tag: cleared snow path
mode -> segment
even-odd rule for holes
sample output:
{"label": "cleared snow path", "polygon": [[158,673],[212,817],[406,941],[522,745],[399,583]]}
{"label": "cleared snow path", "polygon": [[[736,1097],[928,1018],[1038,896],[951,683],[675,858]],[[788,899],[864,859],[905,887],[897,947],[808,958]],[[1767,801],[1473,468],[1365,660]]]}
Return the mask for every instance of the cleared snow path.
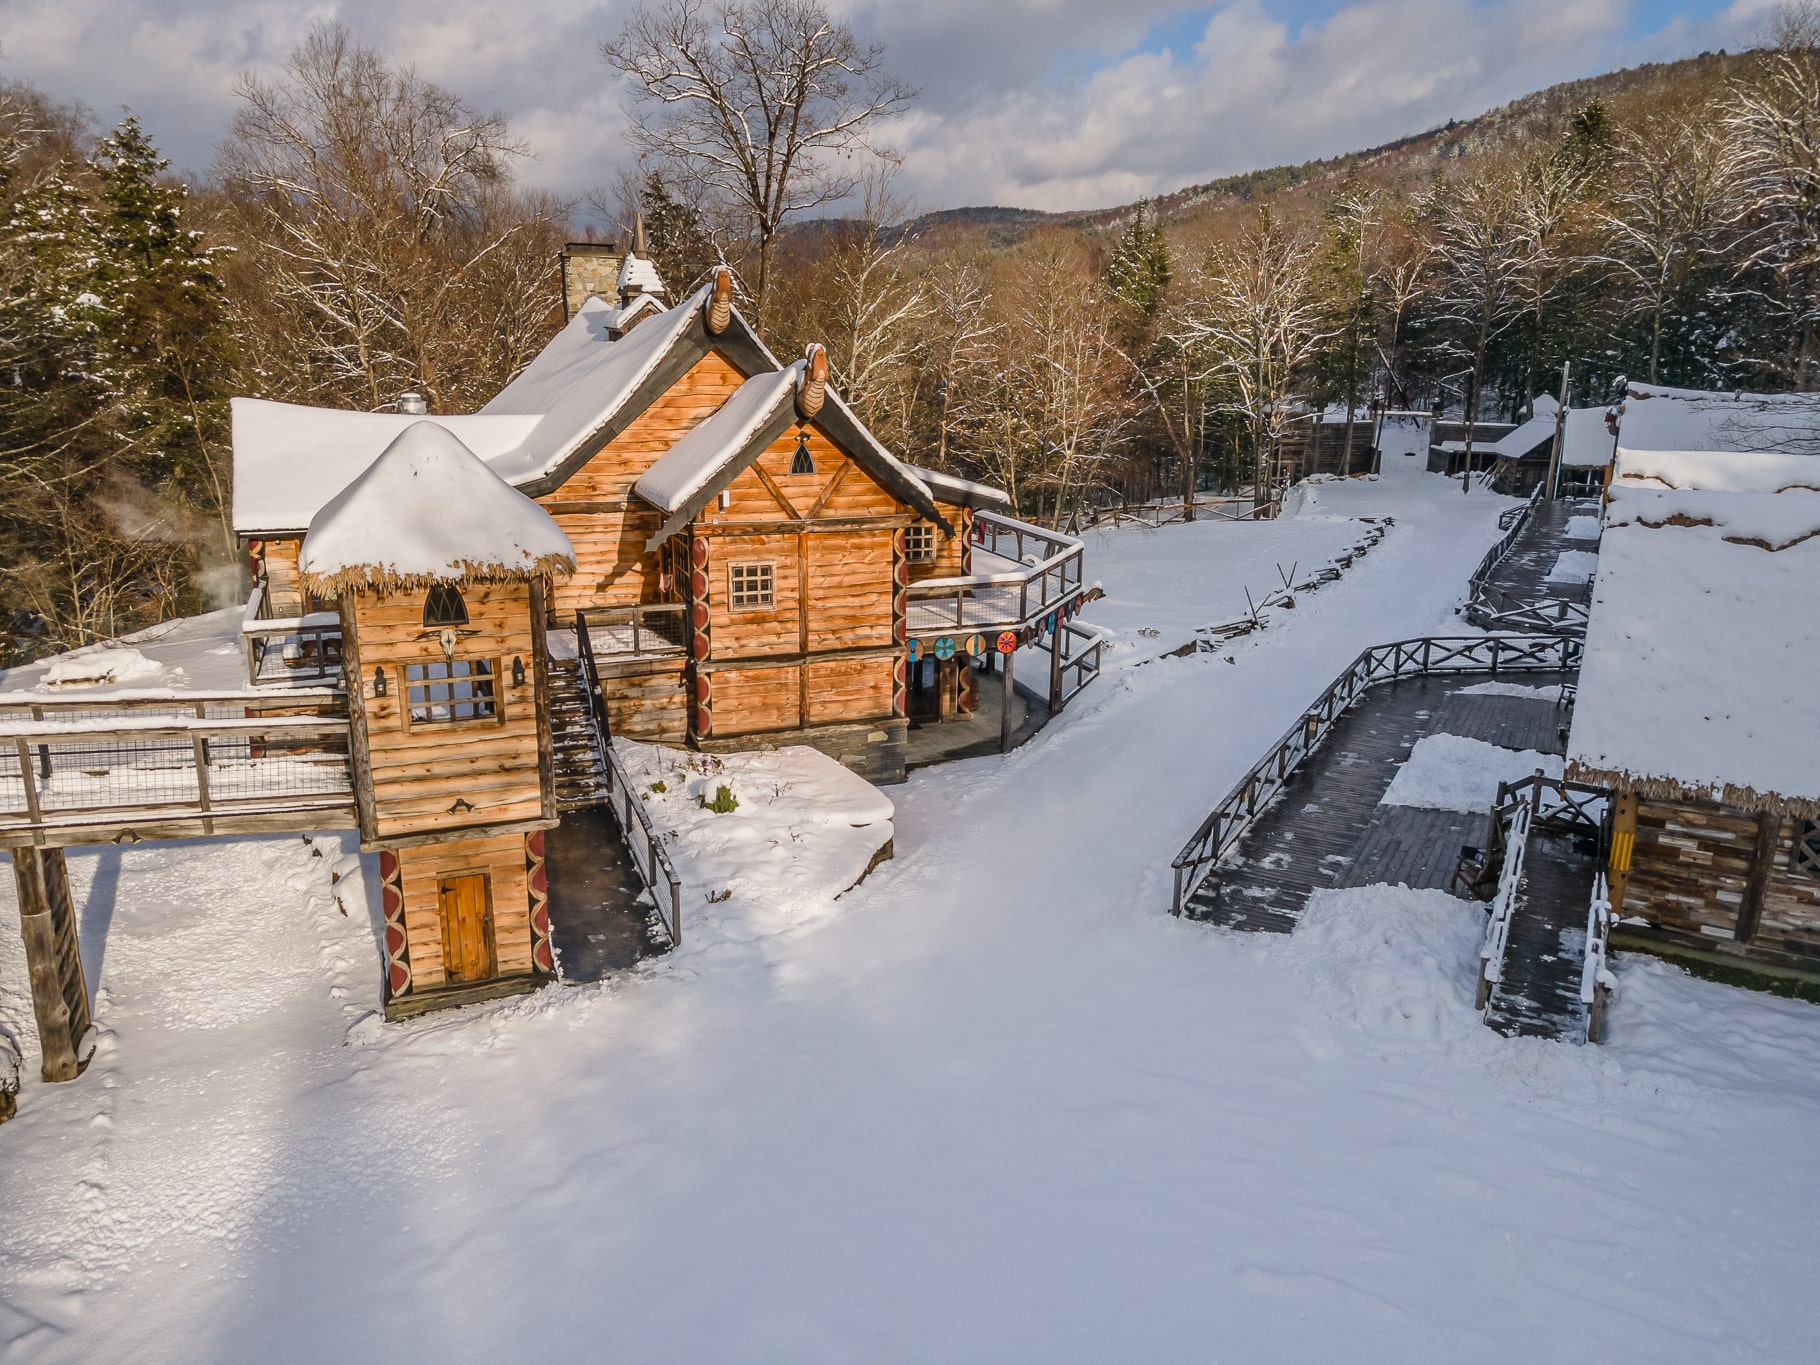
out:
{"label": "cleared snow path", "polygon": [[[1181,574],[1159,577],[1156,610],[1195,624],[1230,618],[1236,582],[1270,585],[1321,514],[1395,514],[1398,526],[1344,578],[1224,652],[1117,668],[1015,755],[927,770],[893,792],[898,856],[840,902],[695,904],[684,949],[606,985],[544,994],[341,1039],[378,990],[369,908],[305,902],[316,864],[297,839],[73,855],[109,1039],[84,1080],[52,1090],[32,1083],[0,1136],[0,1340],[32,1362],[448,1359],[823,1361],[1804,1359],[1820,1329],[1809,1271],[1820,1259],[1820,1170],[1802,1160],[1820,1120],[1820,1010],[1698,982],[1653,962],[1627,965],[1602,1049],[1497,1038],[1472,1013],[1470,976],[1483,910],[1448,898],[1367,887],[1291,938],[1266,942],[1168,918],[1167,860],[1210,805],[1363,645],[1462,626],[1451,612],[1507,501],[1417,475],[1314,489],[1302,520],[1182,537]],[[0,1010],[17,1011],[16,928],[0,921]],[[1091,571],[1120,596],[1121,533],[1097,538]],[[1167,544],[1168,529],[1135,542],[1139,558]]]}

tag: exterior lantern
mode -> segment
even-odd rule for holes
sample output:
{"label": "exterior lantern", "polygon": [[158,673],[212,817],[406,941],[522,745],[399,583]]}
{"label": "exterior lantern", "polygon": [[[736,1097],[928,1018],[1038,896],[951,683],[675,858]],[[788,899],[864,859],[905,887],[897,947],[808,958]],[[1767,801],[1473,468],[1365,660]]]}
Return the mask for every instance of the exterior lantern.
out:
{"label": "exterior lantern", "polygon": [[516,687],[524,687],[526,680],[526,672],[522,656],[515,656],[512,665],[512,684]]}
{"label": "exterior lantern", "polygon": [[374,673],[373,687],[374,697],[384,698],[387,694],[387,684],[385,672],[383,667],[376,667]]}

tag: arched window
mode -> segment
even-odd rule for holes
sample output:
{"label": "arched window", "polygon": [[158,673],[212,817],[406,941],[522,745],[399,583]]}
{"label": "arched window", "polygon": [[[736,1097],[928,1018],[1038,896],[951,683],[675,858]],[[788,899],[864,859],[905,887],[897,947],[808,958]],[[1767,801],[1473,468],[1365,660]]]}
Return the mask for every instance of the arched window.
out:
{"label": "arched window", "polygon": [[439,583],[432,586],[427,595],[423,615],[423,625],[427,628],[434,628],[465,625],[469,619],[467,608],[459,590],[451,584]]}
{"label": "arched window", "polygon": [[791,475],[812,475],[816,472],[812,454],[810,450],[806,431],[799,431],[797,444],[790,471]]}

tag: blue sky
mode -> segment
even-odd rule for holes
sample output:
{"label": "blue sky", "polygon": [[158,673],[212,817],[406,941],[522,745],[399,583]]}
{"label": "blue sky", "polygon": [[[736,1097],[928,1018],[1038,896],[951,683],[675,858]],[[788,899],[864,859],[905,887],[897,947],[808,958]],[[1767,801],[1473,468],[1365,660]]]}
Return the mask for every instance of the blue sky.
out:
{"label": "blue sky", "polygon": [[[1241,0],[1196,6],[1129,0],[824,0],[867,38],[885,42],[893,70],[924,90],[912,113],[884,135],[904,161],[899,187],[925,208],[992,202],[1058,210],[1118,203],[1236,171],[1359,149],[1488,109],[1546,84],[1624,65],[1749,44],[1764,26],[1770,0]],[[628,0],[289,0],[0,0],[0,73],[85,102],[107,119],[129,103],[181,168],[205,168],[234,110],[233,79],[243,69],[272,73],[314,18],[340,18],[364,40],[486,107],[503,109],[540,155],[523,169],[527,181],[569,194],[607,182],[626,161],[622,92],[597,57],[598,43],[618,31]]]}

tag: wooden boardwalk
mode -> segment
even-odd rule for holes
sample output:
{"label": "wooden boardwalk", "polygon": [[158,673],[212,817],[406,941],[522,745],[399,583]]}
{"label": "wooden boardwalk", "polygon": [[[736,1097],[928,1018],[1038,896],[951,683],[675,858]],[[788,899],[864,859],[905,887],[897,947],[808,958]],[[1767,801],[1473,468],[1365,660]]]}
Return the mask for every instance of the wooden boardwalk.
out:
{"label": "wooden boardwalk", "polygon": [[1492,605],[1501,610],[1513,604],[1586,603],[1591,591],[1586,583],[1549,582],[1549,577],[1562,553],[1570,551],[1597,552],[1598,540],[1568,539],[1566,526],[1573,517],[1598,518],[1600,510],[1598,498],[1563,498],[1552,502],[1538,501],[1512,547],[1483,581]]}
{"label": "wooden boardwalk", "polygon": [[1189,901],[1193,915],[1238,929],[1291,932],[1314,890],[1382,883],[1448,890],[1462,845],[1484,843],[1488,814],[1428,810],[1379,804],[1392,779],[1419,739],[1432,734],[1455,734],[1514,749],[1564,753],[1565,715],[1554,699],[1569,673],[1526,673],[1501,680],[1547,692],[1539,697],[1474,694],[1472,688],[1493,679],[1488,675],[1428,675],[1382,684],[1366,693],[1293,777],[1283,798],[1244,836],[1235,859],[1215,873]]}

